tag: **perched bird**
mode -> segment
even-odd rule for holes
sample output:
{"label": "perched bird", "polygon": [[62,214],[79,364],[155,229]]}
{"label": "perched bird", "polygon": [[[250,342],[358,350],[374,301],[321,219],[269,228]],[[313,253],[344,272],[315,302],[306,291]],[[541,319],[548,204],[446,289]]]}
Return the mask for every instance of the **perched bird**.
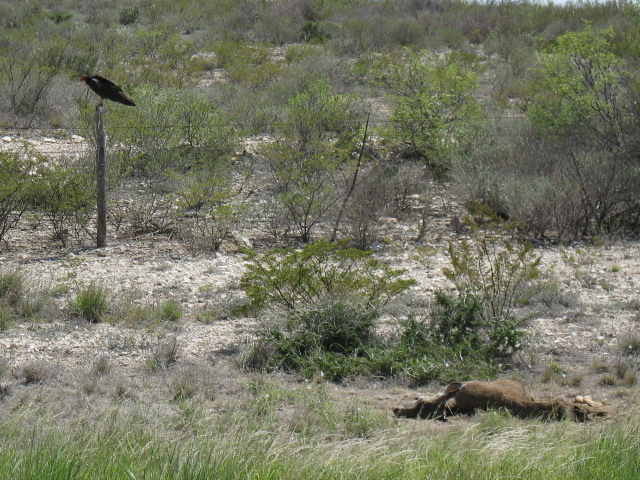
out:
{"label": "perched bird", "polygon": [[98,75],[91,76],[87,75],[83,75],[79,78],[81,82],[85,82],[95,93],[101,97],[101,102],[97,105],[102,105],[104,100],[106,99],[129,106],[137,106],[120,87],[112,82]]}

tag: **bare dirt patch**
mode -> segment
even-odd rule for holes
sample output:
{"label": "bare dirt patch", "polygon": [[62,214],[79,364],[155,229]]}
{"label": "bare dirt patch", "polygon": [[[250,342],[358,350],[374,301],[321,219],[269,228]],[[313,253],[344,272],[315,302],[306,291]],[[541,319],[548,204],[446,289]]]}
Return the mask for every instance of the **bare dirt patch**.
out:
{"label": "bare dirt patch", "polygon": [[[242,295],[237,284],[244,271],[245,256],[231,243],[217,253],[195,253],[187,246],[165,236],[109,237],[107,248],[62,248],[51,243],[43,229],[23,222],[22,226],[8,234],[0,247],[0,269],[18,269],[33,281],[64,293],[55,298],[61,313],[54,321],[17,324],[0,333],[0,353],[9,371],[15,371],[28,362],[43,361],[62,368],[90,368],[91,362],[102,354],[108,356],[114,368],[130,379],[145,370],[152,349],[167,336],[174,335],[180,348],[179,363],[220,365],[236,357],[243,346],[251,341],[261,318],[221,318],[205,323],[198,321],[198,313]],[[552,291],[560,300],[548,299],[523,309],[530,317],[526,325],[531,338],[530,347],[503,371],[502,377],[521,380],[537,399],[588,394],[612,407],[612,412],[638,407],[639,398],[635,377],[638,373],[638,357],[624,352],[624,338],[640,336],[640,244],[627,241],[612,241],[602,245],[538,246],[536,251],[542,258],[542,268],[556,285]],[[447,265],[446,242],[461,239],[451,225],[452,210],[443,211],[438,198],[429,235],[418,244],[414,241],[418,227],[416,222],[388,219],[383,232],[389,241],[381,245],[376,255],[397,267],[406,268],[408,276],[418,280],[403,308],[425,308],[436,290],[450,287],[441,270]],[[68,301],[81,287],[92,282],[106,286],[112,303],[129,302],[154,306],[168,300],[175,301],[186,315],[171,328],[133,327],[116,323],[86,324],[68,316]],[[335,388],[340,395],[366,397],[376,407],[391,412],[390,407],[415,396],[415,392],[398,385],[364,379],[352,379]],[[418,246],[435,250],[427,266],[417,258]],[[61,148],[61,154],[68,154],[82,142],[78,139],[70,139]],[[41,149],[57,143],[40,141],[36,146]],[[254,244],[262,244],[261,239],[249,234]],[[420,391],[435,392],[439,386],[431,386]],[[12,140],[3,140],[5,148]],[[235,376],[225,367],[226,375]]]}

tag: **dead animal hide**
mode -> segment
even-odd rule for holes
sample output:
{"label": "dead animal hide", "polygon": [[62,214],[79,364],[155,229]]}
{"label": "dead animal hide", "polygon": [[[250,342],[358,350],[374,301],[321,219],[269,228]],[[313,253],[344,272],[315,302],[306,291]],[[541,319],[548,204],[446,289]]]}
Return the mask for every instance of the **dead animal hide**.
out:
{"label": "dead animal hide", "polygon": [[474,381],[448,384],[444,391],[432,397],[419,397],[411,407],[397,407],[392,410],[396,416],[414,418],[431,418],[444,419],[448,416],[456,414],[473,414],[476,410],[499,409],[504,409],[521,418],[527,418],[536,417],[548,419],[556,419],[569,418],[576,421],[586,421],[595,416],[603,416],[607,414],[607,410],[602,403],[596,402],[589,396],[579,396],[572,402],[559,398],[552,401],[535,401],[531,396],[527,394],[521,382],[510,380],[498,380],[490,382]]}

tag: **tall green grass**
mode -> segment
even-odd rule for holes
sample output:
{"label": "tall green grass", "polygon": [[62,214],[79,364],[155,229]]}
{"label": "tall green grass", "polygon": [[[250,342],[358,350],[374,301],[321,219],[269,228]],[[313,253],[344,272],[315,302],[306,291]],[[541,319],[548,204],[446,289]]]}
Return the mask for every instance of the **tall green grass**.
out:
{"label": "tall green grass", "polygon": [[23,415],[14,412],[0,420],[0,479],[190,479],[414,479],[564,479],[640,479],[640,429],[636,422],[620,422],[585,424],[524,422],[496,413],[483,414],[476,423],[456,419],[449,425],[428,424],[422,421],[402,423],[382,422],[380,428],[367,438],[342,434],[330,435],[320,432],[310,436],[299,434],[263,421],[250,412],[236,411],[216,417],[199,417],[197,430],[176,429],[159,419],[158,412],[127,411],[118,406],[101,414],[81,413],[72,421],[41,416],[39,420],[27,422]]}

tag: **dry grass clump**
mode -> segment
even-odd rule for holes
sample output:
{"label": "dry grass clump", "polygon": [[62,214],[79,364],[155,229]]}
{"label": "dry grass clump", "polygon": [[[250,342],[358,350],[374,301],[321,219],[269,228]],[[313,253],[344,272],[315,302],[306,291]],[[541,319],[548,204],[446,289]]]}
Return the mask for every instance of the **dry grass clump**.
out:
{"label": "dry grass clump", "polygon": [[626,355],[640,355],[640,331],[636,330],[631,330],[624,334],[619,337],[619,348],[620,352]]}
{"label": "dry grass clump", "polygon": [[44,361],[32,361],[22,365],[13,375],[27,385],[41,383],[54,376],[54,370],[52,366]]}
{"label": "dry grass clump", "polygon": [[146,361],[146,366],[153,373],[165,370],[176,363],[180,355],[180,346],[176,335],[172,334],[161,340],[156,344],[151,346]]}
{"label": "dry grass clump", "polygon": [[173,401],[177,401],[186,400],[194,397],[200,390],[204,379],[201,371],[194,365],[185,365],[176,368],[172,373],[168,381],[168,386],[170,395]]}
{"label": "dry grass clump", "polygon": [[591,366],[594,373],[602,374],[610,371],[610,367],[608,364],[597,359],[594,359]]}
{"label": "dry grass clump", "polygon": [[54,314],[55,308],[50,290],[32,281],[18,269],[11,270],[0,270],[0,330],[4,330],[10,327],[13,322],[22,320],[39,321],[51,318]]}
{"label": "dry grass clump", "polygon": [[584,379],[584,375],[580,373],[577,373],[577,374],[564,378],[560,385],[562,385],[574,387],[579,387],[582,383]]}
{"label": "dry grass clump", "polygon": [[528,285],[524,289],[521,301],[522,305],[543,305],[549,308],[574,308],[579,305],[579,299],[576,292],[569,292],[564,290],[560,281],[551,274],[547,272],[542,280]]}
{"label": "dry grass clump", "polygon": [[78,382],[82,393],[85,395],[91,395],[98,392],[98,386],[99,382],[96,376],[92,374],[86,374],[81,376]]}
{"label": "dry grass clump", "polygon": [[4,376],[4,374],[10,370],[9,363],[7,359],[7,358],[2,357],[1,359],[0,357],[0,377]]}
{"label": "dry grass clump", "polygon": [[115,381],[113,385],[112,392],[113,398],[118,401],[121,401],[130,399],[135,400],[137,396],[131,384],[124,379],[120,378]]}
{"label": "dry grass clump", "polygon": [[8,384],[2,383],[0,385],[0,400],[2,400],[9,396],[11,392],[11,388]]}
{"label": "dry grass clump", "polygon": [[104,354],[100,354],[95,358],[93,359],[92,364],[92,371],[95,375],[99,376],[103,376],[107,375],[111,372],[112,366],[110,357]]}
{"label": "dry grass clump", "polygon": [[576,373],[570,374],[568,370],[555,362],[551,362],[543,371],[539,380],[543,383],[554,383],[563,386],[577,387],[581,385],[585,376],[583,373]]}
{"label": "dry grass clump", "polygon": [[599,380],[600,385],[608,387],[633,387],[637,382],[637,375],[635,371],[628,362],[621,361],[617,361],[611,368],[604,371]]}
{"label": "dry grass clump", "polygon": [[599,382],[600,385],[608,387],[613,387],[618,385],[618,379],[614,374],[610,373],[606,373],[601,376]]}
{"label": "dry grass clump", "polygon": [[563,378],[566,376],[567,372],[564,368],[555,362],[551,362],[542,372],[541,381],[544,383],[561,383]]}
{"label": "dry grass clump", "polygon": [[143,326],[152,323],[154,316],[154,312],[152,307],[148,305],[140,304],[131,301],[127,301],[123,304],[115,307],[116,312],[111,315],[109,320],[129,326]]}
{"label": "dry grass clump", "polygon": [[104,318],[105,321],[115,325],[123,325],[133,327],[146,327],[162,325],[169,323],[173,324],[182,318],[185,313],[183,308],[178,301],[171,299],[152,304],[146,303],[138,297],[129,297],[115,302],[109,306],[109,315]]}

